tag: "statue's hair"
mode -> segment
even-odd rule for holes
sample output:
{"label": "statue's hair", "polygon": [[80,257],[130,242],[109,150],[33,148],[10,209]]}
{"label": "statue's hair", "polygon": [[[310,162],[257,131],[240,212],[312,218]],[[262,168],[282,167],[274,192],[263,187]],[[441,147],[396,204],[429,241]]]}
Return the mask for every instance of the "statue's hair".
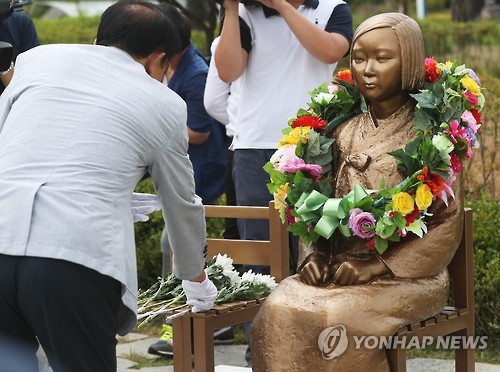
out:
{"label": "statue's hair", "polygon": [[401,13],[382,13],[369,18],[360,24],[355,31],[351,48],[351,64],[352,62],[352,53],[353,47],[359,37],[366,33],[375,29],[390,28],[394,31],[399,43],[402,63],[402,89],[406,91],[416,91],[422,87],[425,79],[425,68],[424,64],[425,56],[423,36],[420,28],[416,21],[409,17]]}

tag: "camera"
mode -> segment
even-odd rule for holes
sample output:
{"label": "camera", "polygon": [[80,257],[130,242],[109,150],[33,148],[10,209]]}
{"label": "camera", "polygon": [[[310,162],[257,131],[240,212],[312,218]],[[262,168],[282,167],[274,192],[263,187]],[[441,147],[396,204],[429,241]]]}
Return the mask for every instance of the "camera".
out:
{"label": "camera", "polygon": [[[244,4],[243,5],[252,7],[263,6],[261,5],[263,4],[256,0],[240,0],[240,3]],[[224,0],[214,0],[220,5],[222,5],[223,1]]]}

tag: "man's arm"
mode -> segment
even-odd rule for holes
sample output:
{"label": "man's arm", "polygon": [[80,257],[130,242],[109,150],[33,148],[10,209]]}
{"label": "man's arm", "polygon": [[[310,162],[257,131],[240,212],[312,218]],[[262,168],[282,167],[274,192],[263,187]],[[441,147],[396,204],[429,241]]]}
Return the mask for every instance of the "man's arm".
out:
{"label": "man's arm", "polygon": [[153,183],[161,203],[167,232],[173,253],[173,272],[179,279],[198,280],[203,277],[204,259],[204,248],[206,244],[206,229],[203,206],[201,200],[195,193],[195,187],[192,166],[187,152],[188,144],[185,124],[186,120],[186,111],[170,113],[179,117],[179,123],[171,135],[166,148],[156,155],[148,170],[152,177]]}
{"label": "man's arm", "polygon": [[240,27],[238,13],[238,8],[239,4],[238,0],[224,0],[223,4],[225,11],[224,23],[217,48],[214,56],[219,76],[222,80],[228,83],[232,82],[241,76],[245,69],[248,58],[248,53],[242,46],[241,42]]}
{"label": "man's arm", "polygon": [[186,103],[188,113],[187,120],[189,144],[196,145],[200,145],[207,141],[214,126],[214,120],[207,112],[204,106],[204,93],[207,75],[201,73],[190,77],[185,83],[180,95]]}
{"label": "man's arm", "polygon": [[327,64],[335,63],[348,52],[350,45],[350,41],[346,39],[343,35],[333,32],[328,32],[320,28],[299,13],[295,7],[285,0],[258,0],[263,4],[278,11],[285,20],[291,30],[306,50],[318,59]]}

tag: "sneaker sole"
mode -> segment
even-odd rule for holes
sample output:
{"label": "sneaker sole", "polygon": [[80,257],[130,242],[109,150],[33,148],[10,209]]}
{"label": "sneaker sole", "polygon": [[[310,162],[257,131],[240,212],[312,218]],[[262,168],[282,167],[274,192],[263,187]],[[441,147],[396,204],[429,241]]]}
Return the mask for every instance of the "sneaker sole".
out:
{"label": "sneaker sole", "polygon": [[153,355],[164,356],[173,356],[173,352],[169,351],[160,351],[150,347],[148,350],[148,353]]}

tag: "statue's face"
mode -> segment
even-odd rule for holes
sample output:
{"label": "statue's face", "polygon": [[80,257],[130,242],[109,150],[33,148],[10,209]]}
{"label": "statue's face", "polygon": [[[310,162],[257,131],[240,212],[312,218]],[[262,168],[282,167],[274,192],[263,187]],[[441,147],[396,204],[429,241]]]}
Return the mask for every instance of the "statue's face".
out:
{"label": "statue's face", "polygon": [[393,30],[389,28],[383,28],[370,31],[364,34],[357,39],[353,47],[351,58],[351,68],[354,81],[356,85],[364,96],[372,102],[379,103],[391,100],[405,94],[402,89],[402,63],[399,42]]}

